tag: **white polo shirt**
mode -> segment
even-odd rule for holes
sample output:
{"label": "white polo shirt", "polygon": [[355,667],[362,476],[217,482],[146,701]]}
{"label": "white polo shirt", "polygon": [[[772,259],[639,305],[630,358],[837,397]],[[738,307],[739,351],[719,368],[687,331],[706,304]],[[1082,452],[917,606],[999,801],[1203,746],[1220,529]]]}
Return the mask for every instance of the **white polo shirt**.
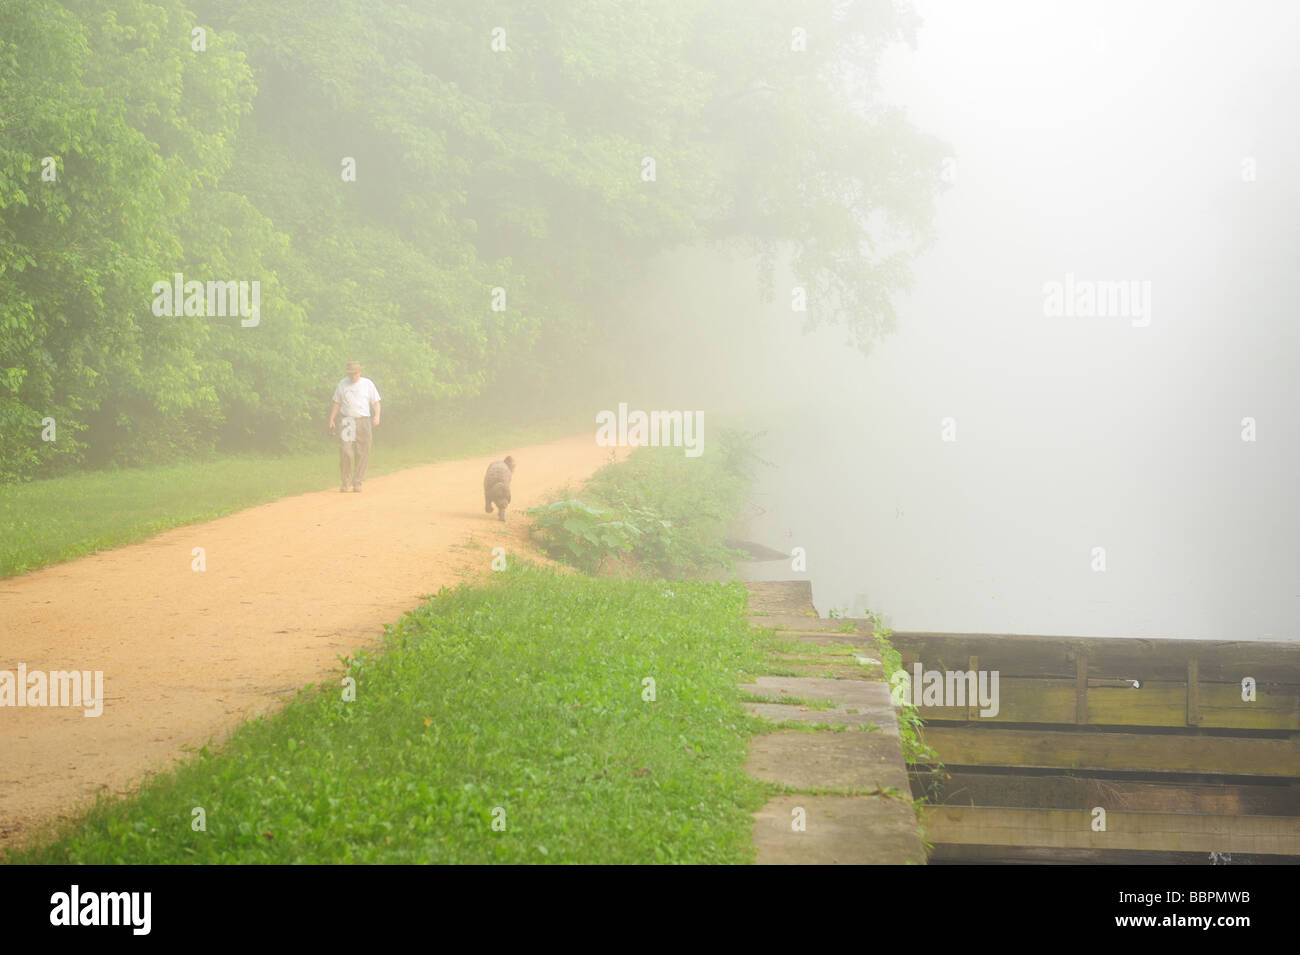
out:
{"label": "white polo shirt", "polygon": [[382,401],[373,381],[365,377],[361,377],[354,384],[349,377],[345,377],[337,386],[332,400],[340,405],[340,410],[343,417],[369,417],[371,413],[371,403]]}

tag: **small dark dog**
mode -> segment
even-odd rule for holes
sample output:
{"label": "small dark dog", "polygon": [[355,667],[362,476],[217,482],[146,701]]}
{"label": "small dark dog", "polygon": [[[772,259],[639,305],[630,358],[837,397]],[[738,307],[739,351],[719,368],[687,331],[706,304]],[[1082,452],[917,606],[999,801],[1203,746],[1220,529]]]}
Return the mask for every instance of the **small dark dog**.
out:
{"label": "small dark dog", "polygon": [[515,463],[512,457],[508,456],[502,461],[493,462],[487,469],[484,479],[485,513],[491,513],[494,505],[498,508],[499,520],[505,522],[505,510],[511,499],[510,486]]}

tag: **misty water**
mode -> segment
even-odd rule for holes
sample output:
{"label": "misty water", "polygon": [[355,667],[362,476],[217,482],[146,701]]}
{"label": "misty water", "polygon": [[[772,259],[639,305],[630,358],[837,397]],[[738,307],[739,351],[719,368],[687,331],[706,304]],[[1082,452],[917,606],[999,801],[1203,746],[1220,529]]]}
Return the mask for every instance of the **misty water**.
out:
{"label": "misty water", "polygon": [[[914,291],[898,300],[899,330],[863,358],[829,328],[806,335],[779,278],[774,302],[764,304],[720,291],[743,284],[715,264],[696,266],[702,314],[737,309],[744,315],[727,344],[700,359],[730,368],[728,396],[768,432],[751,538],[784,551],[803,547],[818,609],[877,612],[898,630],[1295,641],[1300,600],[1300,507],[1297,503],[1300,367],[1297,188],[1300,67],[1280,48],[1300,23],[1297,11],[1271,6],[1277,29],[1251,57],[1234,54],[1231,74],[1209,66],[1261,39],[1258,23],[1191,16],[1172,19],[1106,2],[1048,24],[1034,4],[986,5],[924,4],[919,47],[887,59],[886,86],[919,125],[950,142],[957,156],[950,189],[940,201],[936,242],[916,264]],[[1045,286],[1086,281],[1150,282],[1149,314],[1087,317],[1047,314]],[[756,579],[798,578],[786,561],[748,567]],[[1253,419],[1254,441],[1243,440],[1246,418]]]}

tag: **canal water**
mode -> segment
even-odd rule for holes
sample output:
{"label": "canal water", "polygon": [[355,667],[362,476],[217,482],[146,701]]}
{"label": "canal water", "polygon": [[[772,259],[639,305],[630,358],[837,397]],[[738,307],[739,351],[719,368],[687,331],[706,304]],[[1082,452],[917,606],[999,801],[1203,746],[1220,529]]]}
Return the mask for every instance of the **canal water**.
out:
{"label": "canal water", "polygon": [[[910,294],[898,295],[898,331],[863,359],[830,329],[802,336],[782,279],[776,309],[752,319],[753,338],[777,342],[777,371],[762,378],[761,414],[773,466],[762,478],[752,535],[775,548],[804,547],[818,607],[884,612],[896,629],[1269,640],[1300,640],[1300,268],[1300,178],[1300,125],[1295,122],[1300,62],[1285,53],[1287,40],[1247,18],[1181,18],[1171,33],[1167,12],[1112,1],[1072,11],[1022,1],[1002,8],[923,1],[917,46],[891,50],[881,71],[885,90],[918,127],[951,147],[932,246],[917,260]],[[1140,293],[1124,309],[1087,308],[1086,283],[1124,284]],[[1300,11],[1279,8],[1277,30],[1300,27]],[[755,565],[755,576],[786,577],[788,564]],[[1052,288],[1085,307],[1054,308]],[[1228,55],[1234,70],[1204,70]]]}

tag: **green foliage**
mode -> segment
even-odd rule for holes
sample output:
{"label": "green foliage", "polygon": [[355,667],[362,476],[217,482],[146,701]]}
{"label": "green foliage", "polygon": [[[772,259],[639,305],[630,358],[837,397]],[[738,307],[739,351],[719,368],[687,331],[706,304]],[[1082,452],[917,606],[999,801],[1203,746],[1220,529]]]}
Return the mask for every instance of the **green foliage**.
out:
{"label": "green foliage", "polygon": [[687,458],[679,447],[645,447],[636,449],[624,461],[604,466],[587,482],[580,499],[571,497],[526,511],[533,522],[533,531],[551,556],[591,573],[614,567],[624,556],[640,572],[668,576],[684,576],[731,566],[737,554],[725,544],[727,528],[737,520],[754,476],[758,435],[722,430],[710,437],[707,449],[697,458]]}
{"label": "green foliage", "polygon": [[[382,652],[362,652],[348,662],[347,674],[356,681],[356,701],[344,702],[338,684],[303,692],[277,715],[244,725],[219,752],[205,748],[175,771],[155,778],[129,800],[105,799],[87,815],[67,825],[57,841],[10,856],[15,863],[163,864],[180,863],[739,863],[752,859],[750,813],[763,803],[763,786],[743,774],[750,724],[737,699],[736,682],[758,662],[744,614],[746,594],[742,586],[678,582],[667,593],[661,584],[563,575],[522,566],[503,572],[487,587],[447,589],[391,629]],[[192,808],[205,809],[207,832],[191,830]],[[655,679],[655,701],[643,699],[646,677]],[[492,830],[496,808],[504,809],[505,830]]]}
{"label": "green foliage", "polygon": [[[915,769],[920,764],[930,764],[932,772],[943,772],[943,766],[937,760],[935,751],[925,743],[923,730],[924,724],[914,704],[909,701],[902,704],[898,722],[905,762]],[[896,672],[905,671],[900,654],[890,641],[893,631],[877,626],[872,633],[881,657],[884,679],[892,685],[892,678]]]}
{"label": "green foliage", "polygon": [[[891,294],[907,285],[906,261],[926,239],[944,150],[876,101],[875,65],[887,43],[910,39],[916,26],[906,7],[876,0],[686,0],[658,5],[621,0],[455,0],[437,4],[348,0],[316,5],[230,0],[6,0],[0,7],[0,481],[43,476],[78,466],[169,461],[210,451],[281,451],[305,446],[347,358],[360,357],[392,407],[414,422],[440,402],[501,392],[540,403],[584,380],[614,380],[620,369],[592,357],[651,257],[678,248],[718,242],[759,254],[767,267],[787,255],[808,292],[812,322],[842,322],[864,348],[892,327]],[[154,316],[150,289],[179,271],[190,279],[261,282],[261,323],[242,328],[237,318]],[[621,340],[654,337],[657,328],[620,320]],[[491,50],[491,26],[506,26],[508,50]],[[791,24],[807,30],[808,50],[791,50]],[[56,442],[39,440],[45,416],[60,426]],[[506,311],[491,310],[491,289],[508,291]],[[356,160],[356,181],[341,177],[344,157]],[[206,50],[191,48],[194,28],[206,29]],[[45,156],[56,162],[56,180],[41,178]],[[641,178],[646,157],[656,161],[654,181]]]}
{"label": "green foliage", "polygon": [[596,572],[609,555],[619,553],[668,554],[672,549],[672,525],[645,508],[624,507],[620,509],[593,507],[574,499],[566,499],[530,509],[527,513],[533,518],[532,530],[542,538],[550,554],[586,572]]}

